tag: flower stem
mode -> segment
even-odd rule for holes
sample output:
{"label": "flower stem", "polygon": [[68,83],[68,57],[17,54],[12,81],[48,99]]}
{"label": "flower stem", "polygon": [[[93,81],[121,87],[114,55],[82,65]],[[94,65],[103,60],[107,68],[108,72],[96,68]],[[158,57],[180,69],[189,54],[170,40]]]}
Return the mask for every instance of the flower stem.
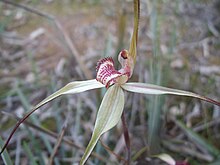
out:
{"label": "flower stem", "polygon": [[130,139],[128,130],[127,123],[125,117],[125,111],[123,111],[121,118],[122,122],[123,130],[124,137],[126,145],[127,155],[127,161],[126,165],[130,165],[131,152],[130,145]]}

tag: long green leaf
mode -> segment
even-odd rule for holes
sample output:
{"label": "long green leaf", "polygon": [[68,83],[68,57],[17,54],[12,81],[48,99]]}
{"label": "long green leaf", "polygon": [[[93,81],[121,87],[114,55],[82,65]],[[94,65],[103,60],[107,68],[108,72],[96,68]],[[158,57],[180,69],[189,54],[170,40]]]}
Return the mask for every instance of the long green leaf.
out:
{"label": "long green leaf", "polygon": [[77,81],[69,83],[65,86],[56,92],[49,96],[38,104],[29,112],[19,121],[18,121],[16,125],[9,136],[7,140],[0,153],[1,154],[7,146],[10,140],[17,129],[21,123],[25,121],[29,116],[39,108],[47,103],[60,96],[66,94],[73,94],[82,92],[93,89],[100,88],[104,87],[105,86],[96,80],[94,79],[91,80],[83,81]]}
{"label": "long green leaf", "polygon": [[152,94],[156,95],[169,94],[175,95],[186,96],[197,98],[211,103],[220,106],[220,102],[216,101],[206,97],[190,92],[176,89],[168,88],[156,85],[144,83],[127,83],[120,86],[127,91],[133,92],[147,94]]}
{"label": "long green leaf", "polygon": [[120,86],[119,86],[115,84],[108,89],[103,99],[98,112],[97,116],[93,133],[89,143],[83,156],[80,162],[81,165],[83,165],[86,161],[94,148],[98,140],[102,134],[110,129],[116,125],[119,121],[121,117],[123,111],[124,105],[124,95],[123,91]]}

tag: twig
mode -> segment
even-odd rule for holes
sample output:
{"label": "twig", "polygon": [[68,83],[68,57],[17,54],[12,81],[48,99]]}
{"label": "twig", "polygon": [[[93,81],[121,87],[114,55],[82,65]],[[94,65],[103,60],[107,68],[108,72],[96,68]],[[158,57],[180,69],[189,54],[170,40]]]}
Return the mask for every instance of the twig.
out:
{"label": "twig", "polygon": [[[216,125],[220,124],[220,119],[219,118],[215,118],[211,120],[211,121],[203,123],[203,124],[197,126],[192,128],[193,131],[197,132],[204,131],[202,130],[207,129]],[[184,135],[186,134],[182,133],[180,134],[179,134],[176,138],[180,139],[184,137]],[[175,122],[175,119],[173,119],[171,120]]]}
{"label": "twig", "polygon": [[86,67],[84,66],[86,66],[81,58],[79,53],[73,44],[70,38],[66,32],[63,28],[59,21],[53,16],[45,12],[37,10],[38,9],[32,8],[23,4],[19,4],[12,1],[6,0],[0,0],[1,1],[7,4],[14,5],[12,6],[18,7],[35,14],[45,18],[48,19],[53,22],[61,34],[71,53],[75,58],[80,67],[81,70],[83,71],[84,75],[87,79],[91,79],[92,78],[92,74],[90,70]]}
{"label": "twig", "polygon": [[146,146],[144,147],[137,152],[132,158],[132,161],[136,161],[142,154],[146,153],[147,149],[148,150],[150,149]]}
{"label": "twig", "polygon": [[109,152],[115,156],[116,158],[125,162],[127,161],[122,157],[113,151],[112,152],[111,148],[109,148],[100,138],[99,142],[100,141],[102,146]]}
{"label": "twig", "polygon": [[162,144],[167,148],[172,151],[180,153],[189,155],[191,157],[195,157],[199,159],[205,161],[210,162],[214,159],[213,158],[211,155],[207,154],[203,154],[196,150],[196,151],[193,150],[186,146],[185,148],[185,146],[177,145],[174,144],[166,141],[162,141]]}
{"label": "twig", "polygon": [[206,122],[205,123],[200,125],[193,128],[192,129],[193,131],[198,132],[203,130],[214,126],[219,124],[220,123],[220,119],[218,118],[213,118],[215,119],[210,120],[212,121]]}
{"label": "twig", "polygon": [[48,165],[53,165],[53,161],[56,154],[61,143],[64,136],[65,132],[66,131],[69,117],[68,116],[70,115],[67,115],[67,117],[64,123],[61,131],[59,136],[57,140],[57,142],[49,159],[49,161]]}

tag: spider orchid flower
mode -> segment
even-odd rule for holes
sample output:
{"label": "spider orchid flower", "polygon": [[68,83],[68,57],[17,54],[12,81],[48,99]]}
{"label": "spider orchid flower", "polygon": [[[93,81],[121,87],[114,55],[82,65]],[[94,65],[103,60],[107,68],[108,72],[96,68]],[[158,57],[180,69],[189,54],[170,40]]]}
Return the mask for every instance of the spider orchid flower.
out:
{"label": "spider orchid flower", "polygon": [[121,69],[115,70],[113,58],[109,57],[99,60],[96,67],[97,74],[96,79],[89,80],[83,81],[78,81],[72,82],[68,84],[56,92],[49,96],[38,104],[18,122],[12,131],[7,140],[1,151],[2,154],[19,125],[23,122],[34,112],[39,108],[49,102],[58,97],[62,95],[69,94],[74,94],[94,89],[103,88],[108,88],[104,96],[98,111],[93,132],[92,136],[83,156],[80,162],[81,165],[85,164],[86,161],[90,155],[102,134],[114,127],[119,121],[121,117],[124,108],[125,100],[124,95],[124,91],[147,94],[159,95],[164,94],[169,94],[187,96],[198,98],[217,105],[220,106],[220,102],[202,96],[191,92],[180,90],[168,88],[151,84],[135,82],[127,82],[132,75],[135,63],[136,63],[136,52],[138,31],[139,13],[139,0],[134,0],[134,28],[130,45],[129,50],[122,50],[118,56],[118,60],[121,65]]}

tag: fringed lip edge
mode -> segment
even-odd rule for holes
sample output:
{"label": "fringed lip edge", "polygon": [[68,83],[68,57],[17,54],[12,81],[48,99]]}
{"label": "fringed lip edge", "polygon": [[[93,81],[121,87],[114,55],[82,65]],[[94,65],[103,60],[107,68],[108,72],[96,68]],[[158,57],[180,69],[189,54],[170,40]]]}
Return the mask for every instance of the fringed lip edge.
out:
{"label": "fringed lip edge", "polygon": [[98,72],[98,70],[99,70],[101,65],[107,62],[111,62],[114,67],[114,61],[112,57],[105,57],[105,58],[98,60],[96,67],[96,72]]}

